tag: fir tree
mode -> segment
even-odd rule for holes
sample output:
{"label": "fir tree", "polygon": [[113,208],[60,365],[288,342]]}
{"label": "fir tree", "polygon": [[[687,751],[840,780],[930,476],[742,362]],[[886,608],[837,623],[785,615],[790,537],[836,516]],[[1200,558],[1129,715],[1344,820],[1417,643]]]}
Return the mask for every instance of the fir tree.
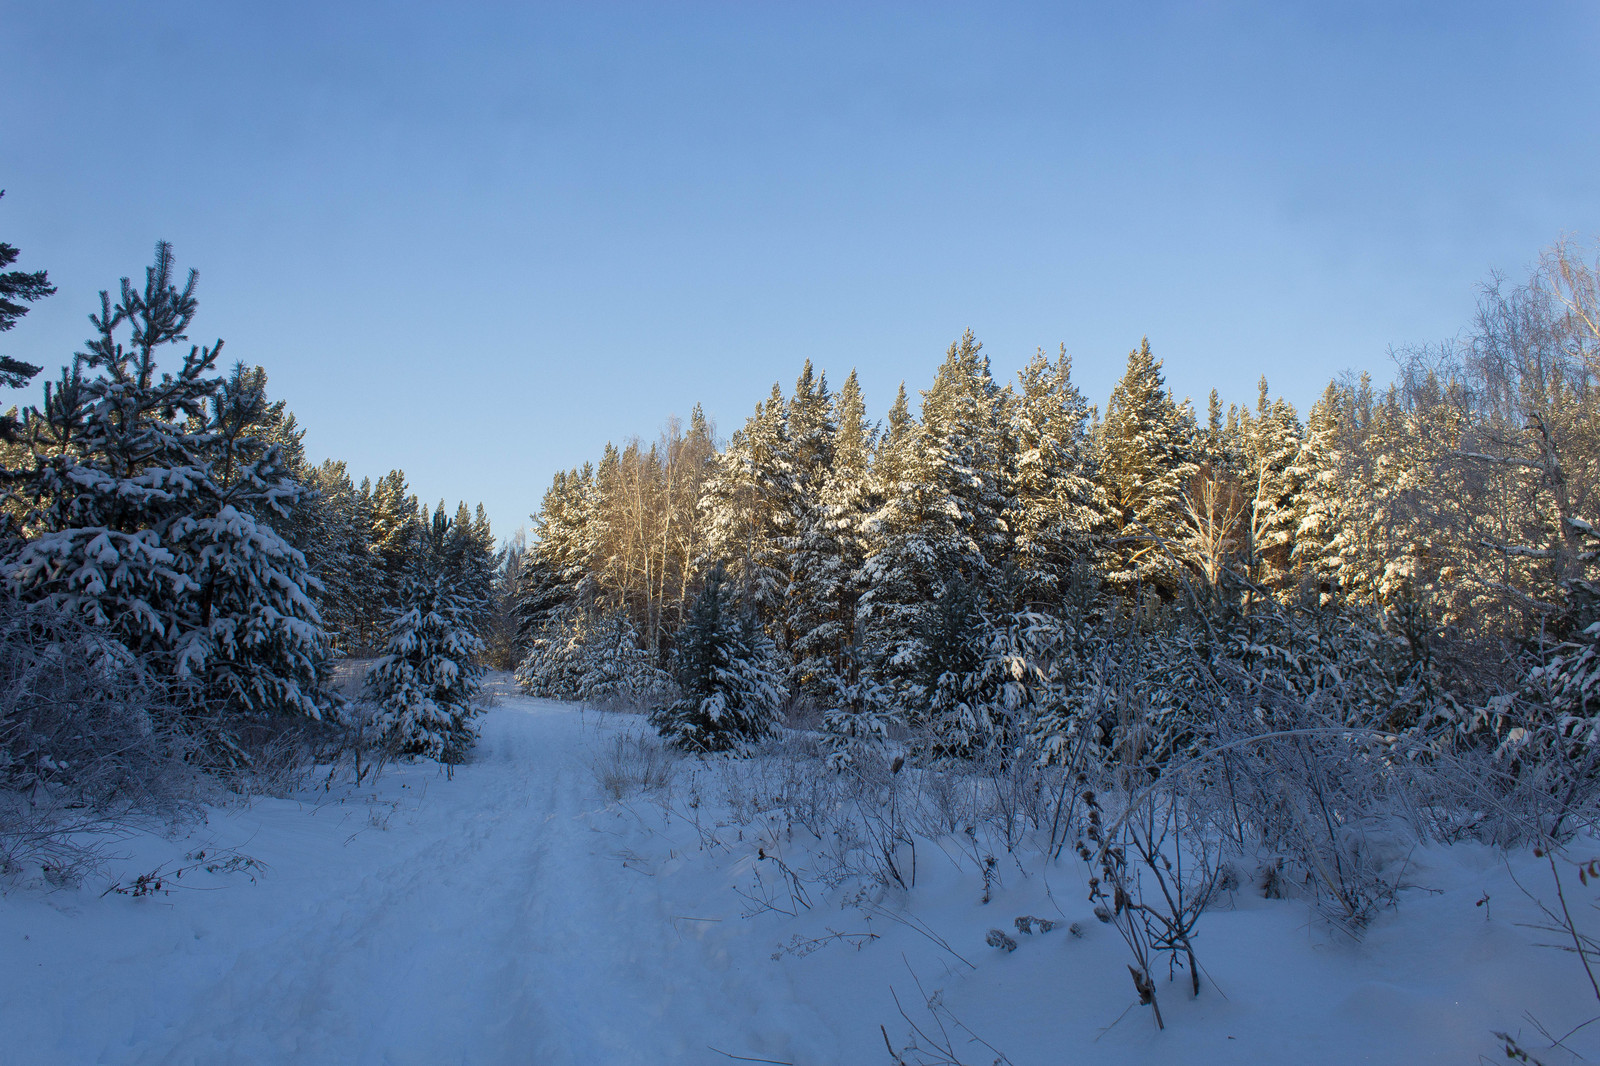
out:
{"label": "fir tree", "polygon": [[482,643],[474,631],[471,600],[452,580],[447,556],[452,524],[440,508],[426,531],[419,534],[419,548],[403,584],[400,606],[389,627],[383,655],[368,669],[363,696],[376,706],[375,723],[389,745],[400,754],[418,755],[446,763],[463,762],[475,737],[471,722],[481,709],[474,703],[480,687]]}
{"label": "fir tree", "polygon": [[1098,440],[1101,485],[1111,506],[1115,541],[1106,578],[1123,588],[1141,583],[1170,587],[1175,578],[1175,542],[1181,538],[1182,491],[1199,468],[1193,460],[1195,431],[1192,414],[1172,400],[1161,375],[1161,363],[1154,359],[1147,338],[1129,356],[1126,372],[1112,393]]}
{"label": "fir tree", "polygon": [[859,610],[866,624],[866,642],[875,680],[895,687],[900,704],[910,711],[925,693],[915,680],[940,589],[954,579],[975,588],[992,589],[1006,560],[1010,539],[1005,517],[1010,503],[1004,495],[1008,392],[995,386],[980,346],[969,331],[950,348],[931,389],[924,394],[923,422],[914,426],[891,411],[890,438],[879,455],[878,481],[883,503],[866,523],[872,549],[862,569],[863,590]]}
{"label": "fir tree", "polygon": [[368,539],[382,582],[382,596],[378,617],[397,606],[415,563],[415,556],[428,519],[427,510],[410,491],[404,471],[396,469],[380,478],[373,488],[366,510],[372,522]]}
{"label": "fir tree", "polygon": [[749,614],[740,612],[730,594],[724,569],[720,565],[712,570],[677,641],[676,678],[681,696],[669,705],[651,712],[650,721],[671,744],[688,751],[713,752],[732,750],[771,734],[777,727],[784,688],[782,673],[773,644]]}
{"label": "fir tree", "polygon": [[1109,505],[1096,483],[1088,431],[1089,407],[1071,379],[1071,362],[1063,348],[1053,364],[1041,350],[1019,375],[1019,390],[1012,412],[1013,457],[1008,472],[1011,503],[1007,522],[1015,538],[1015,559],[1023,584],[1023,601],[1039,605],[1055,603],[1063,593],[1075,565],[1098,561],[1109,520]]}

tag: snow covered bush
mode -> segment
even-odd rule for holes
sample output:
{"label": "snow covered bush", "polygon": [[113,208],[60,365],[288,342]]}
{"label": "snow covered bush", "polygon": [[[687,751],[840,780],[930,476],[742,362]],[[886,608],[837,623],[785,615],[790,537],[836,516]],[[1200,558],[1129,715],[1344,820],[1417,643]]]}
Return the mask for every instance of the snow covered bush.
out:
{"label": "snow covered bush", "polygon": [[680,698],[651,712],[650,721],[673,746],[693,752],[728,751],[773,733],[779,721],[780,706],[785,694],[784,672],[770,639],[748,615],[736,616],[731,610],[724,571],[719,565],[710,575],[679,638],[676,661]]}
{"label": "snow covered bush", "polygon": [[22,606],[10,600],[0,603],[0,789],[16,792],[53,791],[66,800],[95,808],[167,806],[194,790],[194,775],[185,764],[194,742],[176,724],[170,693],[113,639],[48,605]]}
{"label": "snow covered bush", "polygon": [[201,780],[190,760],[196,745],[163,682],[143,669],[117,641],[48,605],[23,606],[8,598],[0,603],[0,874],[14,873],[36,862],[53,881],[71,881],[94,859],[93,847],[82,842],[82,834],[134,813],[171,818],[185,813],[200,794]]}

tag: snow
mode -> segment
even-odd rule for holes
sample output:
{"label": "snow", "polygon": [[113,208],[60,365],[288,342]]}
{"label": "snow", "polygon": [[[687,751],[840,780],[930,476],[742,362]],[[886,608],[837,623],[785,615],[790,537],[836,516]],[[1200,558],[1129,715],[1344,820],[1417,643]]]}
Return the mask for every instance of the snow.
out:
{"label": "snow", "polygon": [[[1426,847],[1409,855],[1408,888],[1357,942],[1332,929],[1302,900],[1264,900],[1247,885],[1202,917],[1196,946],[1207,979],[1198,998],[1158,973],[1165,1032],[1136,1003],[1120,939],[1093,919],[1078,859],[1001,861],[990,903],[970,865],[927,843],[911,893],[861,898],[852,886],[812,887],[812,908],[747,915],[756,872],[773,884],[775,859],[720,806],[720,768],[684,761],[669,813],[642,792],[608,800],[592,767],[615,735],[641,732],[641,720],[513,695],[501,677],[502,703],[483,717],[475,760],[446,777],[431,763],[394,766],[369,788],[211,809],[206,823],[175,839],[149,834],[121,840],[106,870],[122,882],[193,853],[250,855],[260,869],[189,871],[152,896],[104,895],[105,879],[68,890],[15,884],[0,900],[0,1003],[5,1003],[0,1059],[9,1064],[102,1063],[601,1064],[734,1062],[730,1056],[817,1066],[889,1062],[884,1036],[904,1048],[909,1032],[893,997],[920,1026],[932,1021],[916,985],[1015,1063],[1468,1063],[1501,1057],[1490,1030],[1521,1032],[1530,1051],[1543,1045],[1526,1011],[1558,1035],[1600,1012],[1575,956],[1542,946],[1534,908],[1510,878],[1549,896],[1549,869],[1528,854],[1509,860],[1482,846]],[[1567,1040],[1572,1051],[1600,1056],[1600,1023]],[[952,1029],[963,1062],[988,1064],[995,1056]],[[1059,921],[1050,933],[1016,933],[1019,914]],[[803,832],[779,839],[785,862],[804,862]],[[1020,943],[1015,953],[985,946],[987,930],[1000,927]],[[858,948],[837,940],[807,949],[828,932],[877,934]],[[1571,879],[1567,895],[1590,915],[1597,893]]]}

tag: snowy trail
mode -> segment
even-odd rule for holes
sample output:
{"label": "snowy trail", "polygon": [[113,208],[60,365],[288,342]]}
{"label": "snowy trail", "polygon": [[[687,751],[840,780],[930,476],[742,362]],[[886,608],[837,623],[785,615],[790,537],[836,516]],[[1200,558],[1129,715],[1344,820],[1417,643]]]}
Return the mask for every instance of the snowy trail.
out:
{"label": "snowy trail", "polygon": [[[1027,871],[1007,863],[992,895],[976,872],[929,843],[904,913],[953,944],[961,965],[928,934],[857,909],[850,884],[791,915],[747,900],[760,855],[750,821],[730,816],[711,769],[680,763],[671,820],[651,801],[607,803],[589,765],[617,732],[643,728],[636,716],[584,715],[574,706],[524,698],[501,685],[502,704],[484,715],[476,757],[447,781],[431,764],[396,765],[357,793],[211,809],[208,822],[178,840],[146,835],[124,840],[109,873],[121,880],[165,868],[169,891],[140,898],[99,894],[103,883],[56,891],[25,887],[0,896],[0,1066],[353,1064],[357,1066],[613,1066],[729,1063],[728,1055],[806,1066],[845,1066],[884,1061],[885,1036],[905,1046],[919,982],[1022,1066],[1073,1060],[1113,1063],[1462,1063],[1493,1050],[1493,1028],[1535,1036],[1535,1020],[1563,1032],[1595,1014],[1577,968],[1526,928],[1537,916],[1500,854],[1477,845],[1417,850],[1407,861],[1414,889],[1355,942],[1332,935],[1303,901],[1269,900],[1245,889],[1221,899],[1202,925],[1207,984],[1200,998],[1162,983],[1165,1032],[1132,1006],[1124,944],[1092,918],[1073,859]],[[988,947],[985,934],[1019,914],[1057,915],[1082,935],[1025,936],[1015,953]],[[262,873],[169,873],[202,846],[212,857],[234,848],[265,863]],[[879,938],[862,950],[838,942],[810,953],[836,930]],[[1600,1024],[1574,1035],[1588,1061],[1600,1060]],[[804,831],[762,840],[803,859]],[[695,823],[720,819],[719,842],[707,846]],[[1541,869],[1518,858],[1525,883],[1537,885]],[[993,1061],[965,1043],[961,1061]]]}
{"label": "snowy trail", "polygon": [[242,958],[214,989],[203,990],[178,1033],[158,1035],[134,1063],[331,1061],[387,1064],[663,1062],[693,1050],[671,1024],[723,1012],[673,1000],[693,1000],[708,985],[705,955],[677,938],[674,925],[646,893],[631,891],[630,876],[613,856],[613,841],[580,821],[593,806],[594,784],[583,762],[580,716],[571,707],[513,698],[486,717],[477,759],[450,786],[433,790],[435,831],[419,833],[391,863],[353,879],[347,891],[329,891],[303,911],[279,916],[267,957]]}
{"label": "snowy trail", "polygon": [[[667,915],[649,875],[623,868],[617,838],[588,824],[584,816],[602,806],[585,758],[592,739],[575,707],[509,696],[483,719],[478,756],[449,783],[435,779],[405,825],[357,832],[354,845],[282,858],[259,886],[235,886],[221,893],[244,906],[206,920],[204,900],[182,899],[170,924],[178,955],[123,958],[119,984],[156,983],[157,1010],[133,1013],[123,1034],[105,1031],[106,1044],[78,1046],[95,1061],[158,1064],[333,1062],[368,1064],[631,1063],[706,1062],[706,1021],[757,1014],[750,975],[735,974],[717,940]],[[760,1034],[724,1034],[724,1043],[764,1044]],[[55,994],[91,997],[63,979]]]}

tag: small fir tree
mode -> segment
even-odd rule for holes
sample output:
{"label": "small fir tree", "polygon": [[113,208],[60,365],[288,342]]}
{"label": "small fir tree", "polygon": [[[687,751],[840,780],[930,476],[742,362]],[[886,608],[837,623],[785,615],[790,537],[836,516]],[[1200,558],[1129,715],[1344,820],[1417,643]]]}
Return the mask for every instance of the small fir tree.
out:
{"label": "small fir tree", "polygon": [[674,703],[651,712],[650,721],[672,745],[693,752],[716,752],[732,750],[773,733],[778,723],[780,706],[785,695],[783,673],[772,642],[748,614],[737,614],[732,608],[724,570],[719,564],[711,573],[678,640],[677,679],[681,695]]}
{"label": "small fir tree", "polygon": [[398,753],[421,756],[452,764],[462,762],[476,735],[471,723],[480,709],[475,703],[482,672],[477,660],[484,647],[473,629],[473,600],[452,585],[445,559],[451,523],[440,510],[422,538],[422,548],[403,587],[401,606],[389,628],[384,655],[367,671],[364,696],[377,706],[376,726]]}

